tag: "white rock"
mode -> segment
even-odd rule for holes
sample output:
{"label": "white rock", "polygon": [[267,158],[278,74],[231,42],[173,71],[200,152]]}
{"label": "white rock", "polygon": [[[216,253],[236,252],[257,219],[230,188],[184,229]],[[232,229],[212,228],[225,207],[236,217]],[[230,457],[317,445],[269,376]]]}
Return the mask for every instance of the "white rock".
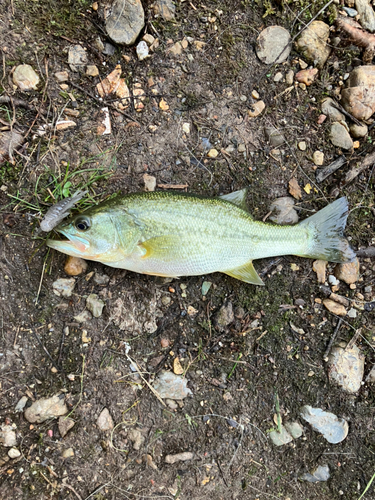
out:
{"label": "white rock", "polygon": [[14,459],[20,457],[21,455],[20,451],[16,448],[11,448],[8,452],[8,456],[12,459]]}
{"label": "white rock", "polygon": [[98,428],[102,431],[108,431],[113,429],[114,425],[113,420],[107,408],[104,408],[100,414],[97,420],[97,424]]}
{"label": "white rock", "polygon": [[149,57],[149,49],[147,43],[144,41],[140,41],[142,42],[139,42],[136,48],[136,51],[138,59],[141,61]]}
{"label": "white rock", "polygon": [[144,182],[145,186],[145,190],[151,192],[155,191],[156,185],[156,177],[152,176],[148,174],[144,174],[143,177]]}
{"label": "white rock", "polygon": [[40,80],[39,77],[31,66],[27,64],[23,64],[16,67],[13,73],[13,81],[15,85],[17,85],[20,90],[25,91],[35,90]]}
{"label": "white rock", "polygon": [[51,418],[58,417],[64,415],[69,411],[64,401],[64,395],[55,395],[49,398],[42,398],[34,402],[30,407],[25,410],[24,415],[27,421],[31,423],[41,423]]}
{"label": "white rock", "polygon": [[263,63],[267,64],[280,63],[285,61],[289,56],[291,49],[291,38],[289,32],[284,28],[280,26],[270,26],[262,31],[258,37],[256,47],[256,52],[258,57]]}
{"label": "white rock", "polygon": [[300,415],[305,420],[313,427],[313,429],[322,434],[329,443],[336,444],[344,440],[348,433],[349,427],[347,421],[340,419],[332,413],[323,411],[322,409],[312,407],[306,404],[301,410]]}
{"label": "white rock", "polygon": [[72,294],[73,290],[75,286],[75,279],[73,278],[68,279],[64,278],[61,278],[57,280],[52,284],[53,290],[53,291],[56,295],[66,297],[70,297]]}
{"label": "white rock", "polygon": [[0,443],[5,447],[14,447],[17,443],[16,433],[13,427],[10,425],[3,424],[0,428]]}
{"label": "white rock", "polygon": [[350,349],[346,349],[340,346],[334,347],[331,351],[328,362],[328,375],[331,382],[335,383],[341,387],[348,393],[355,393],[359,391],[364,373],[364,356],[357,346],[355,345]]}

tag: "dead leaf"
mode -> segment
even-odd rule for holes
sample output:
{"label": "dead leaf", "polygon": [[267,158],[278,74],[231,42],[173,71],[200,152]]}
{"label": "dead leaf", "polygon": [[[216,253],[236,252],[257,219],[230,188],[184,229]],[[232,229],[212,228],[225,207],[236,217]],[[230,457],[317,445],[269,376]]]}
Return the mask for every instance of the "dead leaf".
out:
{"label": "dead leaf", "polygon": [[13,153],[16,148],[22,144],[23,140],[23,135],[15,130],[10,130],[12,131],[0,132],[0,164],[7,160],[13,161]]}
{"label": "dead leaf", "polygon": [[289,182],[289,193],[297,200],[302,198],[302,192],[297,180],[294,176]]}

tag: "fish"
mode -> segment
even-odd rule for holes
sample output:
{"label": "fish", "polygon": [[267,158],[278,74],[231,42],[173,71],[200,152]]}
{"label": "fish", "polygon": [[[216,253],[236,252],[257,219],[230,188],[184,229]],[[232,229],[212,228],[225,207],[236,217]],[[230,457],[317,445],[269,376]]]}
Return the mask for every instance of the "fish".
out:
{"label": "fish", "polygon": [[144,192],[117,196],[85,211],[60,224],[55,230],[67,239],[47,239],[47,246],[68,255],[103,263],[109,266],[144,274],[168,277],[192,276],[220,272],[247,283],[258,285],[265,285],[253,266],[253,260],[284,255],[293,255],[342,263],[351,261],[356,257],[344,235],[344,231],[348,215],[348,200],[342,197],[296,225],[284,226],[254,220],[246,206],[247,188],[214,198],[184,193],[158,192]]}
{"label": "fish", "polygon": [[72,197],[68,197],[61,200],[55,204],[50,207],[46,213],[40,224],[40,229],[44,232],[49,232],[57,226],[62,220],[70,215],[70,209],[82,199],[88,192],[79,190],[74,193]]}

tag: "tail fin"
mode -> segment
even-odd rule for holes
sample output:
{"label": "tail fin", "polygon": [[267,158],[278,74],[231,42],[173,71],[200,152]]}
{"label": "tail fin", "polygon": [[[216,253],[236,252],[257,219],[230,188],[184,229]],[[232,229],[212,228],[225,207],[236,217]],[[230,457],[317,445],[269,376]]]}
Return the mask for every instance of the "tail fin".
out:
{"label": "tail fin", "polygon": [[348,215],[348,202],[346,197],[342,197],[327,206],[312,216],[301,222],[299,226],[306,226],[309,230],[311,237],[311,243],[309,247],[308,255],[303,255],[306,257],[341,263],[352,261],[355,257],[355,253],[351,248],[347,240],[343,235]]}

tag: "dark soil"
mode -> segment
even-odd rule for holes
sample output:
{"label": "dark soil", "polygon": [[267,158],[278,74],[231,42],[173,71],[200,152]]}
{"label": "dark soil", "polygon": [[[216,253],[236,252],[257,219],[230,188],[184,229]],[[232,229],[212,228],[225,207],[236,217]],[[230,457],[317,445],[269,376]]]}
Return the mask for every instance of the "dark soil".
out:
{"label": "dark soil", "polygon": [[[97,36],[106,42],[103,20],[86,0],[3,0],[0,5],[1,93],[28,102],[29,108],[0,104],[1,126],[13,121],[13,127],[28,137],[13,159],[0,165],[0,297],[0,409],[1,423],[15,424],[20,458],[8,459],[8,449],[0,446],[1,499],[113,499],[170,498],[193,499],[358,499],[375,472],[375,387],[365,383],[357,395],[349,395],[328,383],[323,356],[338,320],[314,299],[324,299],[310,260],[292,256],[255,262],[267,286],[251,286],[221,274],[169,280],[136,274],[89,262],[87,272],[77,277],[74,292],[69,299],[55,296],[51,283],[64,277],[65,255],[48,251],[38,223],[53,200],[48,189],[57,195],[90,184],[90,196],[97,202],[115,193],[143,191],[145,172],[156,177],[158,184],[186,184],[188,192],[213,196],[249,186],[248,208],[257,220],[265,217],[274,198],[288,195],[288,182],[294,175],[302,188],[310,182],[312,189],[298,203],[301,219],[332,201],[336,190],[348,197],[352,209],[346,230],[354,249],[374,244],[374,180],[371,168],[346,187],[340,188],[348,164],[316,188],[312,153],[318,149],[325,152],[325,165],[342,153],[328,141],[328,123],[317,126],[321,98],[334,93],[339,77],[350,70],[359,53],[356,48],[334,50],[316,82],[304,92],[299,88],[278,97],[288,85],[272,81],[275,73],[299,69],[298,54],[292,51],[287,63],[268,68],[257,59],[254,49],[257,35],[266,25],[283,24],[293,35],[321,9],[325,2],[304,2],[214,1],[177,3],[176,23],[154,19],[150,5],[145,5],[147,34],[159,35],[160,46],[149,59],[139,63],[134,49],[117,46],[114,56],[104,56],[94,47]],[[138,114],[131,105],[125,116],[111,109],[112,135],[96,136],[102,104],[93,99],[99,79],[71,72],[67,63],[67,50],[74,41],[86,48],[90,64],[98,65],[101,81],[119,62],[129,87],[138,81],[146,92],[145,109]],[[267,436],[274,427],[278,399],[283,422],[298,420],[300,408],[306,404],[328,410],[349,421],[349,434],[342,443],[331,445],[304,423],[304,436],[287,445],[275,447]],[[64,392],[75,425],[64,438],[60,437],[56,419],[32,425],[14,408],[23,395],[32,401]],[[150,383],[161,369],[172,369],[175,356],[180,358],[192,394],[172,409],[161,404],[142,379],[132,372],[127,354]],[[366,356],[365,378],[374,363],[375,331],[373,311],[359,311],[355,319],[345,318],[338,339],[347,343],[359,327],[362,334],[357,344]],[[11,72],[20,63],[30,63],[42,79],[37,91],[22,93],[13,86]],[[375,281],[374,260],[360,259],[361,277],[354,291],[342,282],[339,293],[353,299],[359,291],[369,303],[375,297],[363,291]],[[74,129],[38,135],[38,127],[56,120],[65,107],[73,108],[72,94],[80,112]],[[87,295],[96,293],[106,303],[102,316],[80,325],[74,318],[84,309]],[[280,127],[288,141],[277,158],[263,135],[265,125]],[[201,52],[190,45],[179,57],[167,55],[168,40],[181,41],[186,36],[208,43]],[[301,481],[301,474],[328,463],[332,477],[326,482],[314,484]],[[231,302],[236,318],[222,331],[214,320],[221,306]],[[267,105],[264,114],[252,120],[247,115],[255,88]],[[116,426],[112,433],[99,431],[96,421],[103,408],[108,408]],[[352,163],[372,151],[373,130],[353,153],[345,153]],[[164,456],[187,451],[195,453],[192,461],[166,464]],[[69,90],[61,90],[53,73],[64,70],[70,71]],[[132,429],[139,429],[146,440],[137,452],[127,434]],[[221,153],[216,159],[208,159],[201,145],[204,137]],[[201,295],[202,282],[213,282],[206,298]],[[95,275],[110,277],[105,285],[96,284]],[[61,453],[72,447],[75,456],[64,460]],[[319,18],[329,23],[334,12],[330,9]],[[161,97],[169,104],[169,112],[160,111]],[[181,130],[186,121],[192,126],[189,136]],[[307,151],[298,150],[298,141],[307,141]],[[232,144],[235,150],[228,155],[220,151]],[[373,485],[363,498],[374,498]],[[66,187],[66,171],[73,186]],[[291,323],[306,332],[297,334]],[[238,152],[239,144],[245,144],[245,152]],[[188,315],[190,305],[199,312]]]}

